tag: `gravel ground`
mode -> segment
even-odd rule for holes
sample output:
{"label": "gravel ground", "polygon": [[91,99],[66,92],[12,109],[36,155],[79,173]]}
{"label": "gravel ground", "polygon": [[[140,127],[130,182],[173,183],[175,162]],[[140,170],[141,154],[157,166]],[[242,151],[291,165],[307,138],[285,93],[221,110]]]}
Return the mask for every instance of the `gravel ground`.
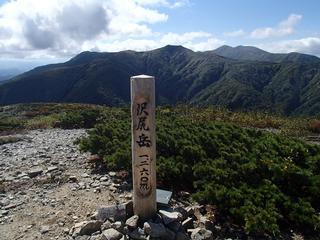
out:
{"label": "gravel ground", "polygon": [[[110,172],[103,175],[91,174],[91,168],[86,161],[89,155],[80,152],[74,142],[78,138],[85,135],[85,130],[72,130],[51,129],[31,131],[18,136],[22,141],[0,145],[0,240],[27,239],[72,239],[68,234],[69,230],[76,222],[81,221],[94,212],[98,206],[124,202],[131,198],[131,193],[122,190],[114,178],[115,173]],[[121,187],[126,184],[122,182]]]}

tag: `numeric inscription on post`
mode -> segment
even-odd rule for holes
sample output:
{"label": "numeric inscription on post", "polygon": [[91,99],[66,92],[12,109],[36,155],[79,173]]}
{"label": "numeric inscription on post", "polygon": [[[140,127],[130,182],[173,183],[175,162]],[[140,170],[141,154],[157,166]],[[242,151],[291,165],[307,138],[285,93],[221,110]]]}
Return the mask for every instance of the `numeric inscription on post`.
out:
{"label": "numeric inscription on post", "polygon": [[150,138],[149,128],[148,123],[148,115],[149,117],[148,108],[148,102],[141,102],[143,103],[138,103],[136,107],[137,111],[136,112],[137,122],[135,130],[137,131],[137,139],[135,140],[139,147],[139,152],[144,154],[138,155],[138,162],[136,166],[139,170],[139,185],[140,195],[144,196],[148,196],[151,192],[151,184],[150,180],[151,170],[151,160],[150,153],[149,149],[153,144]]}

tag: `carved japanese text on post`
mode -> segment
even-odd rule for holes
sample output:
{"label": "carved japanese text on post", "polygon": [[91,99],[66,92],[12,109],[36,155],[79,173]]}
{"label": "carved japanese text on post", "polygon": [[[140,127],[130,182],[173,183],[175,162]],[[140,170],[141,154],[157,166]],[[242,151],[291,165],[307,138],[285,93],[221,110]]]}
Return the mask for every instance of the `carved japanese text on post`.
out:
{"label": "carved japanese text on post", "polygon": [[136,103],[136,111],[134,123],[134,128],[136,131],[136,136],[137,136],[135,140],[138,145],[138,152],[139,152],[136,165],[134,166],[138,169],[139,175],[138,179],[139,191],[139,195],[143,197],[150,195],[152,187],[150,179],[151,169],[150,167],[152,159],[150,155],[150,148],[152,145],[150,134],[149,121],[148,116],[149,118],[148,107],[148,102],[144,101],[140,103]]}

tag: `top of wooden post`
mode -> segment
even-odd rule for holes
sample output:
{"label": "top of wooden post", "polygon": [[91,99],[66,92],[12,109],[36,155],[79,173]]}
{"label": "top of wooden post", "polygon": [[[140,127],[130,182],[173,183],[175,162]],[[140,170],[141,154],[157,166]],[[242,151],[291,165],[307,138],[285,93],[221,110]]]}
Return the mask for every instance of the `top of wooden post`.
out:
{"label": "top of wooden post", "polygon": [[139,75],[135,76],[132,76],[131,79],[138,79],[151,78],[155,78],[153,76],[145,75]]}

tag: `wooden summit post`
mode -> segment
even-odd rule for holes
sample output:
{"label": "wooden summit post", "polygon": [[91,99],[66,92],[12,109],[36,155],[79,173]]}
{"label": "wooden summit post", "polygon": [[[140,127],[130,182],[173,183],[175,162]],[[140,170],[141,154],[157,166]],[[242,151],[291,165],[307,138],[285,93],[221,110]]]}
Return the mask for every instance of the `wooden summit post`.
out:
{"label": "wooden summit post", "polygon": [[132,162],[133,184],[133,206],[134,214],[138,215],[141,219],[150,219],[156,212],[156,147],[155,124],[155,81],[154,77],[145,75],[140,75],[131,77],[131,96],[132,136]]}

